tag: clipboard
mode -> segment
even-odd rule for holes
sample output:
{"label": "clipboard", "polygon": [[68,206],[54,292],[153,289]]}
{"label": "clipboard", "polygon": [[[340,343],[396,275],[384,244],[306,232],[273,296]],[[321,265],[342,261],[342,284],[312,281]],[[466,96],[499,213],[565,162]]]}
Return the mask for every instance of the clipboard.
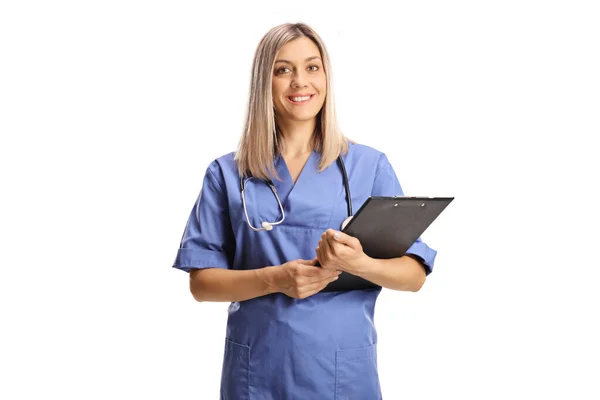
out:
{"label": "clipboard", "polygon": [[[454,197],[419,197],[399,196],[397,197],[369,197],[356,214],[345,227],[342,232],[359,239],[365,253],[372,258],[385,259],[401,257],[454,199]],[[352,274],[342,272],[337,280],[329,284],[322,291],[327,292],[382,288],[380,286]]]}

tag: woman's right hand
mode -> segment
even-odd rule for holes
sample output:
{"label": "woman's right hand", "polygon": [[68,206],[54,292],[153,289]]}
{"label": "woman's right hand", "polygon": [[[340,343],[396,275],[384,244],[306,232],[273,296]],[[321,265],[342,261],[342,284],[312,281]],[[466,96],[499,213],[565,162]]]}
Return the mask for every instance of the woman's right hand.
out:
{"label": "woman's right hand", "polygon": [[290,297],[298,299],[303,299],[313,295],[321,291],[331,282],[337,280],[341,271],[330,270],[315,266],[317,259],[310,260],[293,260],[279,266],[272,267],[269,281],[274,286],[276,291],[283,293]]}

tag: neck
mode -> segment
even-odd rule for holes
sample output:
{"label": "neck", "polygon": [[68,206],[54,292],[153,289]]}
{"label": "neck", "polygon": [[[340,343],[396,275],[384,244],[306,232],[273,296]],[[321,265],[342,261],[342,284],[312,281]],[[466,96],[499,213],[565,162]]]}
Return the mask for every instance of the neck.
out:
{"label": "neck", "polygon": [[316,125],[316,118],[305,121],[289,121],[279,122],[279,127],[283,141],[282,154],[285,158],[286,156],[295,157],[305,155],[305,154],[313,151],[313,136]]}

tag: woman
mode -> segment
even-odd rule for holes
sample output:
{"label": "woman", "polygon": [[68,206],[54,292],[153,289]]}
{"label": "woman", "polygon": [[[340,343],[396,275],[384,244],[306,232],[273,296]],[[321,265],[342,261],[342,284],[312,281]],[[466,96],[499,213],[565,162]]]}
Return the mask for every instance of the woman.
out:
{"label": "woman", "polygon": [[197,301],[230,301],[221,385],[221,399],[297,399],[381,399],[376,359],[377,336],[373,320],[374,306],[381,289],[357,290],[342,292],[321,292],[342,270],[361,277],[381,286],[397,290],[418,291],[432,267],[437,253],[418,239],[408,251],[408,255],[396,259],[376,260],[365,255],[358,240],[338,231],[348,215],[343,165],[346,169],[352,204],[361,205],[370,196],[396,196],[404,194],[392,168],[384,154],[369,147],[352,143],[339,132],[335,116],[329,59],[325,46],[314,30],[304,24],[284,24],[271,29],[261,40],[255,54],[246,126],[238,151],[216,159],[208,168],[201,191],[188,220],[174,267],[190,272],[190,290]]}

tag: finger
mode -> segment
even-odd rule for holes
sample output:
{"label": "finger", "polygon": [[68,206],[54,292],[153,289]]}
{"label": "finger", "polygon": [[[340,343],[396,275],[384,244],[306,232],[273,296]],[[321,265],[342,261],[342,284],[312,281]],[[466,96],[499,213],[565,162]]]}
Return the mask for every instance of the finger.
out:
{"label": "finger", "polygon": [[305,265],[314,266],[316,262],[317,259],[315,258],[311,260],[298,259],[297,262],[303,265]]}
{"label": "finger", "polygon": [[313,266],[311,265],[301,264],[297,271],[299,275],[308,278],[307,282],[313,282],[317,280],[324,279],[332,276],[332,270],[327,269],[320,267]]}
{"label": "finger", "polygon": [[320,264],[322,265],[324,260],[323,260],[321,251],[320,246],[321,242],[319,242],[317,247],[315,249],[316,257]]}
{"label": "finger", "polygon": [[328,229],[326,233],[327,238],[335,242],[343,244],[348,246],[356,250],[360,247],[360,243],[358,239],[347,234],[342,232],[333,230],[334,229]]}
{"label": "finger", "polygon": [[326,241],[327,241],[328,247],[331,255],[338,257],[340,254],[340,250],[342,250],[345,246],[345,245],[336,241],[332,237],[326,236],[325,242]]}
{"label": "finger", "polygon": [[329,277],[303,286],[299,289],[299,293],[303,298],[311,296],[319,292],[325,288],[329,283],[333,282],[339,278],[337,274],[333,277]]}
{"label": "finger", "polygon": [[314,279],[314,281],[317,281],[334,277],[340,274],[341,272],[334,269],[330,269],[318,267],[317,266],[318,272],[308,278],[310,279]]}
{"label": "finger", "polygon": [[319,241],[319,243],[315,250],[317,257],[318,260],[321,267],[322,268],[324,268],[324,266],[326,263],[325,255],[321,246],[322,246],[322,241]]}
{"label": "finger", "polygon": [[324,257],[331,257],[332,253],[332,251],[331,246],[326,234],[322,234],[324,235],[320,241],[320,247],[322,251]]}
{"label": "finger", "polygon": [[339,267],[338,262],[339,264],[341,253],[345,246],[341,244],[336,242],[332,243],[329,242],[329,239],[323,239],[324,245],[323,243],[324,251],[323,249],[325,259],[326,259],[328,264],[326,268],[330,269]]}
{"label": "finger", "polygon": [[330,255],[327,251],[327,248],[323,248],[322,246],[326,246],[326,240],[320,240],[319,243],[319,247],[316,248],[317,258],[317,259],[319,263],[319,268],[324,269],[331,269],[327,267],[327,265],[330,260]]}

